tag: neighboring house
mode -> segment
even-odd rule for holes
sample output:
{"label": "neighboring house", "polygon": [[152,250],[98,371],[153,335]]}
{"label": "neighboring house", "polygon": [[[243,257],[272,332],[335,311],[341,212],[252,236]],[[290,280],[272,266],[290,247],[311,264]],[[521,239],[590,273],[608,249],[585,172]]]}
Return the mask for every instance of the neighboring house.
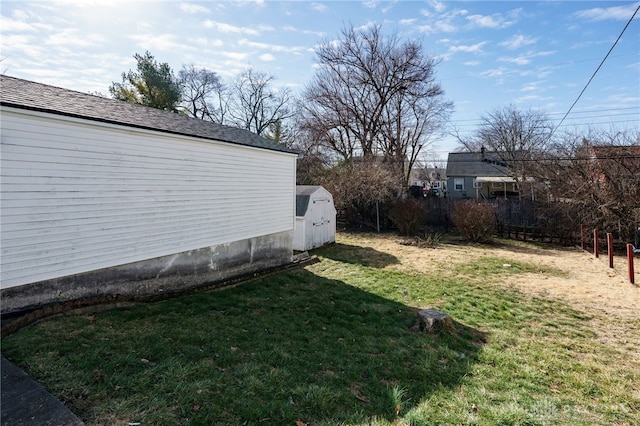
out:
{"label": "neighboring house", "polygon": [[432,192],[440,195],[446,193],[447,185],[447,177],[444,169],[436,167],[431,168],[427,167],[428,168],[414,168],[411,173],[410,178],[410,186],[413,188],[421,188],[424,196]]}
{"label": "neighboring house", "polygon": [[511,175],[507,165],[496,152],[488,152],[483,150],[479,152],[469,152],[449,153],[446,172],[447,180],[447,194],[449,198],[473,198],[477,199],[504,198],[518,196],[519,192],[516,181]]}
{"label": "neighboring house", "polygon": [[172,113],[0,75],[1,157],[1,238],[0,290],[2,314],[55,302],[115,294],[138,295],[177,291],[207,283],[212,283],[289,263],[292,259],[295,206],[296,153],[252,133]]}
{"label": "neighboring house", "polygon": [[336,211],[331,193],[321,186],[310,186],[298,185],[296,192],[296,223],[294,237],[293,250],[304,251],[316,248],[329,243],[335,242],[336,226]]}

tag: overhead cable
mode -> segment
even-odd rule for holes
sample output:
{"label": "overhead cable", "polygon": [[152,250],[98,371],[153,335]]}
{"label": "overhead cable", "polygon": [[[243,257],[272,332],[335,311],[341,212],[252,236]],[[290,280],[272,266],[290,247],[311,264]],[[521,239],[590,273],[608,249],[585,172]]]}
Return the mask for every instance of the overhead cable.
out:
{"label": "overhead cable", "polygon": [[630,24],[633,20],[640,9],[640,4],[638,6],[633,14],[626,24],[616,40],[611,47],[580,93],[558,124],[551,133],[550,138],[560,126],[569,114],[584,93],[591,82],[613,50]]}

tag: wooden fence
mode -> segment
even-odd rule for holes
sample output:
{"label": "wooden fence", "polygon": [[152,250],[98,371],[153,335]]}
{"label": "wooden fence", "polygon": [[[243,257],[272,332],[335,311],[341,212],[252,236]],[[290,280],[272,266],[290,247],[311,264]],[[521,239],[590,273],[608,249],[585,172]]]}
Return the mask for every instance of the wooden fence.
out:
{"label": "wooden fence", "polygon": [[518,225],[503,224],[499,223],[496,226],[496,235],[502,238],[516,239],[526,241],[532,241],[569,246],[576,245],[577,241],[576,233],[560,229],[548,228],[538,226]]}

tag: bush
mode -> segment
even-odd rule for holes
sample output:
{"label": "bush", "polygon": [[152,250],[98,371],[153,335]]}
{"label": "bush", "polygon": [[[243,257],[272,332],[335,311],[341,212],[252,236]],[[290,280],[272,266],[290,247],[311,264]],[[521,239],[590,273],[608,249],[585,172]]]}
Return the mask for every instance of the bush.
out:
{"label": "bush", "polygon": [[426,212],[418,200],[411,198],[407,198],[405,199],[397,199],[393,204],[389,211],[388,216],[391,221],[399,230],[402,235],[415,235],[426,218]]}
{"label": "bush", "polygon": [[478,242],[490,240],[496,221],[496,217],[494,209],[489,205],[469,200],[460,202],[455,205],[452,212],[452,221],[458,232],[471,241]]}
{"label": "bush", "polygon": [[412,238],[407,238],[399,241],[399,244],[410,246],[415,246],[421,248],[437,248],[440,244],[442,240],[442,233],[428,233],[423,236],[416,236]]}

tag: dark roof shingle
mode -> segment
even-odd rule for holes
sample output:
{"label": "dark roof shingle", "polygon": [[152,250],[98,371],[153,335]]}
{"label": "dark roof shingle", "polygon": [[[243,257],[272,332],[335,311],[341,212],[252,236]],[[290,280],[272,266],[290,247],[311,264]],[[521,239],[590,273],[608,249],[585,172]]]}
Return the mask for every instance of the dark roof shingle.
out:
{"label": "dark roof shingle", "polygon": [[448,157],[446,173],[447,177],[460,176],[466,176],[475,177],[482,176],[489,177],[510,176],[510,172],[508,168],[497,153],[493,152],[485,152],[484,154],[480,152],[461,152],[457,153],[449,153]]}
{"label": "dark roof shingle", "polygon": [[231,127],[189,117],[175,113],[66,89],[3,75],[0,78],[0,105],[50,113],[127,126],[219,141],[290,153],[296,152],[247,130]]}

